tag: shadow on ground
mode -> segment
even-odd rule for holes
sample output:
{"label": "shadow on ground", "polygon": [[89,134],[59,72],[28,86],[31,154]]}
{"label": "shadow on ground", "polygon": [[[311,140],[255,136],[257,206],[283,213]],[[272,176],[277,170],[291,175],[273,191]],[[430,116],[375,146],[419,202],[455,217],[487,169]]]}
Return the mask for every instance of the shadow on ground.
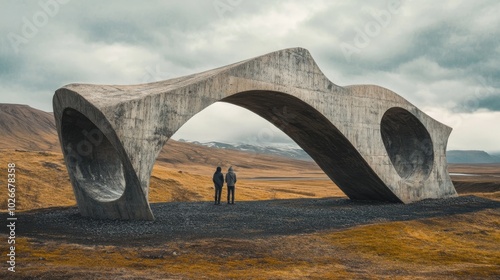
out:
{"label": "shadow on ground", "polygon": [[[427,200],[407,205],[401,204],[360,201],[354,201],[344,198],[300,199],[238,202],[234,205],[223,204],[217,207],[210,202],[177,202],[152,204],[151,207],[156,217],[156,221],[132,221],[98,220],[82,217],[76,208],[54,208],[18,213],[17,234],[21,236],[86,244],[103,244],[125,246],[152,245],[174,240],[192,240],[210,238],[259,238],[275,235],[288,235],[346,228],[361,225],[392,221],[403,221],[468,213],[489,209],[500,209],[500,202],[473,196],[463,196],[454,198],[437,200]],[[6,215],[2,212],[1,219],[6,219]]]}

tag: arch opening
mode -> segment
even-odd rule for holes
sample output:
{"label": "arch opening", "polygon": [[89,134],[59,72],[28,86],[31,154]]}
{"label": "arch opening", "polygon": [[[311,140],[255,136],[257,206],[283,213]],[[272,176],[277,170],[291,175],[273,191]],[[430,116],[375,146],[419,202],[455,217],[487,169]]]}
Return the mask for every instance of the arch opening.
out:
{"label": "arch opening", "polygon": [[124,168],[119,155],[116,149],[102,131],[91,121],[83,114],[71,108],[66,108],[63,113],[61,123],[61,133],[63,149],[71,178],[75,187],[75,191],[81,191],[95,200],[102,202],[107,202],[119,199],[123,194],[125,190],[126,182],[124,174]]}
{"label": "arch opening", "polygon": [[401,178],[408,179],[412,178],[417,179],[424,179],[428,177],[433,168],[434,156],[432,140],[424,125],[412,114],[403,108],[393,107],[386,111],[381,120],[381,136],[390,159],[397,172]]}
{"label": "arch opening", "polygon": [[320,167],[341,190],[351,199],[376,200],[400,202],[398,198],[390,191],[370,167],[351,143],[329,120],[314,108],[298,98],[281,92],[261,91],[248,91],[232,95],[221,100],[250,110],[273,124],[295,141],[305,152],[309,154]]}

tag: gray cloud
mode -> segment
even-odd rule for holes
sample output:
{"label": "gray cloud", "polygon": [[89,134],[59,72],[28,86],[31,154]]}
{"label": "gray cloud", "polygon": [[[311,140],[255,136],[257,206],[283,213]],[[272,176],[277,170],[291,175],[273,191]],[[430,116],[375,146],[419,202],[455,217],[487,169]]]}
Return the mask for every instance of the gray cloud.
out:
{"label": "gray cloud", "polygon": [[500,93],[494,94],[482,97],[472,98],[460,103],[455,109],[455,111],[460,112],[472,113],[476,111],[481,110],[495,111],[500,112]]}
{"label": "gray cloud", "polygon": [[493,111],[499,111],[500,113],[500,93],[498,93],[498,94],[486,97],[478,101],[478,107],[481,108],[487,109]]}
{"label": "gray cloud", "polygon": [[[435,113],[434,117],[444,122],[461,118],[461,112],[499,111],[498,98],[500,91],[500,36],[498,12],[500,3],[493,0],[463,2],[447,1],[400,1],[401,5],[393,10],[390,5],[396,1],[348,1],[336,2],[323,0],[307,1],[229,1],[225,0],[203,1],[148,1],[147,5],[136,1],[69,1],[48,12],[42,6],[57,0],[27,1],[11,1],[3,1],[0,20],[0,102],[25,103],[47,111],[51,111],[51,100],[54,90],[65,84],[74,82],[128,84],[171,78],[210,69],[284,48],[300,46],[309,49],[326,75],[335,83],[342,85],[361,83],[377,84],[395,91],[416,105]],[[222,122],[232,126],[244,127],[232,135],[222,137],[238,141],[253,139],[269,124],[249,112],[232,107],[224,112],[223,119],[216,117],[220,112],[195,117],[178,133],[216,141],[220,133],[211,134],[204,127],[216,127]],[[449,145],[455,148],[467,148],[470,142],[456,138]],[[455,130],[458,135],[468,135],[459,130],[472,127],[470,123],[461,127],[458,121]],[[281,142],[288,139],[277,132],[271,141]],[[26,39],[13,45],[12,34]],[[28,21],[37,31],[26,34]],[[345,53],[345,46],[351,46],[352,55],[348,58]],[[494,149],[490,141],[484,141],[485,149]],[[35,23],[44,19],[43,12],[48,20],[41,25]],[[498,144],[500,135],[492,135]],[[246,123],[242,126],[239,119],[245,119]],[[363,36],[365,41],[358,44]]]}

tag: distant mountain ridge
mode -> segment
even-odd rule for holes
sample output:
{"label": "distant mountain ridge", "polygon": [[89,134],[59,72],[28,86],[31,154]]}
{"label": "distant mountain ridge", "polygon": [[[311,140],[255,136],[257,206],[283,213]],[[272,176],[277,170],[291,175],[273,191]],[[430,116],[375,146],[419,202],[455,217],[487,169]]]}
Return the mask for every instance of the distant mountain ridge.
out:
{"label": "distant mountain ridge", "polygon": [[194,144],[212,148],[233,150],[251,153],[255,153],[259,154],[280,156],[295,159],[312,161],[312,159],[305,151],[298,147],[291,145],[286,145],[264,146],[247,144],[243,143],[237,144],[232,144],[214,141],[208,142],[191,141],[183,139],[180,139],[177,141],[181,142]]}
{"label": "distant mountain ridge", "polygon": [[[9,104],[0,104],[0,149],[16,149],[34,151],[44,151],[61,152],[54,119],[52,113],[45,112],[31,107],[27,105]],[[179,142],[189,143],[216,149],[223,149],[239,151],[254,154],[259,154],[284,157],[292,159],[312,161],[309,155],[297,146],[291,145],[280,145],[266,146],[246,144],[233,144],[214,141],[205,143],[180,139]],[[484,151],[477,151],[451,150],[447,152],[447,158],[449,163],[500,163],[500,152],[489,154]],[[179,149],[192,149],[192,145],[183,146],[180,144]]]}
{"label": "distant mountain ridge", "polygon": [[[179,142],[189,143],[217,149],[225,149],[268,155],[273,155],[291,158],[293,159],[306,160],[312,161],[312,158],[304,151],[298,147],[288,146],[262,146],[247,144],[232,144],[214,141],[208,142],[191,141],[183,139],[178,139]],[[448,163],[500,163],[500,153],[496,153],[488,154],[487,152],[478,150],[451,150],[447,152],[447,159]]]}
{"label": "distant mountain ridge", "polygon": [[488,154],[487,152],[478,150],[451,150],[447,152],[447,161],[450,163],[500,163],[500,155],[494,154]]}
{"label": "distant mountain ridge", "polygon": [[9,104],[0,104],[0,149],[19,149],[35,151],[50,151],[61,152],[53,114],[35,109],[27,105]]}

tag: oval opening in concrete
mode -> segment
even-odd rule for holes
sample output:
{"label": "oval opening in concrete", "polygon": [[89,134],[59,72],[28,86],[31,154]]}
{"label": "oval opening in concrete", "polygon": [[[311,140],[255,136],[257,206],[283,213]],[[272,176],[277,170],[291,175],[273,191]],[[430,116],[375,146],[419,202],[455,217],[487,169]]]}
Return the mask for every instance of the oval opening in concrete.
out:
{"label": "oval opening in concrete", "polygon": [[412,114],[403,108],[395,107],[386,111],[381,121],[381,135],[387,152],[392,163],[400,177],[406,179],[410,178],[415,179],[423,179],[427,178],[431,171],[433,166],[434,158],[433,146],[431,138],[424,125]]}
{"label": "oval opening in concrete", "polygon": [[[104,202],[117,200],[124,193],[125,187],[124,169],[119,156],[115,148],[101,130],[85,116],[78,111],[68,108],[63,112],[61,133],[63,145],[63,151],[66,155],[68,167],[71,171],[70,174],[78,191],[83,191],[89,196],[98,201]],[[78,198],[79,194],[75,194]]]}

